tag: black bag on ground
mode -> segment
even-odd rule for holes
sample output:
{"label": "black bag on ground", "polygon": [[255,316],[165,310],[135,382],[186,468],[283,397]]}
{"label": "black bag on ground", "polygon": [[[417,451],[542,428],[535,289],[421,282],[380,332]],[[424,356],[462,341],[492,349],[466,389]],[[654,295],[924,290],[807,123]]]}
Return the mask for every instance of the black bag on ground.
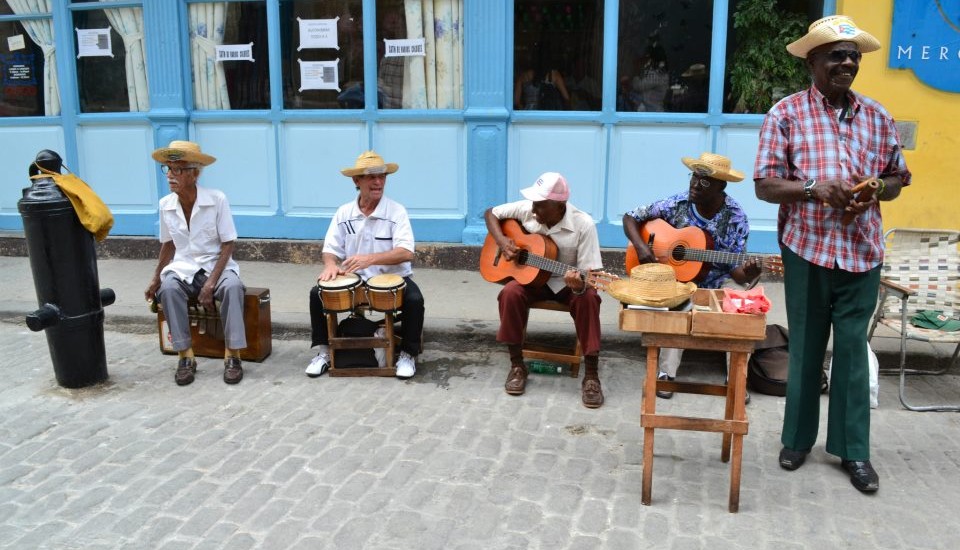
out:
{"label": "black bag on ground", "polygon": [[764,394],[785,397],[786,391],[789,361],[788,338],[788,332],[786,328],[778,324],[766,325],[766,338],[755,345],[755,351],[751,354],[748,364],[748,383],[754,391]]}
{"label": "black bag on ground", "polygon": [[[373,348],[362,348],[360,349],[343,349],[333,350],[334,356],[334,363],[337,368],[378,368],[378,363]],[[378,327],[377,323],[364,317],[351,315],[338,322],[338,336],[345,337],[373,337]]]}

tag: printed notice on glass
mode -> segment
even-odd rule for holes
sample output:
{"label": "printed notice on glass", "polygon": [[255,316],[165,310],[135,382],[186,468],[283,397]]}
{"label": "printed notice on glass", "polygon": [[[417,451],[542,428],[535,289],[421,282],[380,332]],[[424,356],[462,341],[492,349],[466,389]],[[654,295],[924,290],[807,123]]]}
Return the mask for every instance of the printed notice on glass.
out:
{"label": "printed notice on glass", "polygon": [[15,51],[20,50],[25,48],[25,42],[23,34],[18,34],[7,38],[8,46],[9,51]]}
{"label": "printed notice on glass", "polygon": [[338,68],[339,59],[331,61],[304,61],[297,59],[300,66],[301,85],[298,91],[311,90],[323,90],[327,89],[340,91],[339,83]]}
{"label": "printed notice on glass", "polygon": [[247,61],[254,62],[252,50],[253,46],[253,42],[246,44],[216,45],[216,62],[235,61]]}
{"label": "printed notice on glass", "polygon": [[425,56],[425,38],[420,38],[390,40],[392,39],[384,39],[385,47],[385,57]]}
{"label": "printed notice on glass", "polygon": [[76,29],[78,44],[78,58],[87,57],[108,56],[113,58],[110,28],[103,29]]}
{"label": "printed notice on glass", "polygon": [[339,17],[332,19],[315,19],[305,20],[298,17],[300,40],[298,51],[307,48],[330,48],[339,50],[338,41],[338,31],[337,24]]}

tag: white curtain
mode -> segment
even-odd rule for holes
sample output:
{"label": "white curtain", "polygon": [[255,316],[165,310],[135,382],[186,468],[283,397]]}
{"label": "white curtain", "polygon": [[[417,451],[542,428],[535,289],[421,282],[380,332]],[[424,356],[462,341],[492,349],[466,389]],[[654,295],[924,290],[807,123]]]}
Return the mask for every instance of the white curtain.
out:
{"label": "white curtain", "polygon": [[216,61],[216,45],[223,45],[228,4],[224,2],[189,4],[189,26],[195,108],[206,110],[230,110],[230,104],[223,64]]}
{"label": "white curtain", "polygon": [[407,29],[407,38],[425,38],[425,57],[406,57],[403,99],[403,109],[461,109],[463,93],[462,62],[462,20],[463,0],[404,0]]}
{"label": "white curtain", "polygon": [[[129,108],[131,112],[149,110],[149,98],[145,60],[142,14],[140,8],[121,8],[117,9],[105,9],[104,12],[114,30],[121,35],[125,49],[125,62]],[[98,0],[102,2],[108,2],[112,0]]]}
{"label": "white curtain", "polygon": [[[61,108],[59,93],[52,18],[37,20],[26,20],[20,21],[32,41],[42,50],[44,57],[44,66],[43,79],[45,87],[43,91],[44,103],[44,115],[49,116],[56,116],[60,114]],[[18,15],[50,13],[52,0],[7,0],[7,3],[13,12]]]}

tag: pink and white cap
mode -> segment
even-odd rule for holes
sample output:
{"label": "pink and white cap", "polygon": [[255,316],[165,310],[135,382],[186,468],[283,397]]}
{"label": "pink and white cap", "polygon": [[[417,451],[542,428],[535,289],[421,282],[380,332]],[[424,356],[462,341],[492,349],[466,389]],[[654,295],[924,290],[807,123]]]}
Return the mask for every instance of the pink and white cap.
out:
{"label": "pink and white cap", "polygon": [[565,179],[561,174],[554,172],[545,172],[537,179],[534,184],[527,188],[521,189],[521,193],[525,198],[534,202],[546,200],[567,201],[569,197],[569,188]]}

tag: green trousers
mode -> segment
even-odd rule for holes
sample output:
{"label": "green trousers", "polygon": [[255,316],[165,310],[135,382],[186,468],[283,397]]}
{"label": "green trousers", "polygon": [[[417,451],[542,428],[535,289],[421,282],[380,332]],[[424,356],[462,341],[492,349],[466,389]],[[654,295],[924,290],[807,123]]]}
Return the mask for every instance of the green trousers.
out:
{"label": "green trousers", "polygon": [[826,452],[847,460],[869,460],[870,409],[869,404],[869,378],[866,334],[876,304],[880,277],[880,266],[863,273],[848,272],[837,268],[829,269],[808,262],[787,248],[782,246],[786,305],[789,330],[789,367],[785,411],[781,441],[785,447],[795,450],[810,450],[816,442],[819,422],[821,372],[831,328],[833,332],[833,360],[830,384]]}

